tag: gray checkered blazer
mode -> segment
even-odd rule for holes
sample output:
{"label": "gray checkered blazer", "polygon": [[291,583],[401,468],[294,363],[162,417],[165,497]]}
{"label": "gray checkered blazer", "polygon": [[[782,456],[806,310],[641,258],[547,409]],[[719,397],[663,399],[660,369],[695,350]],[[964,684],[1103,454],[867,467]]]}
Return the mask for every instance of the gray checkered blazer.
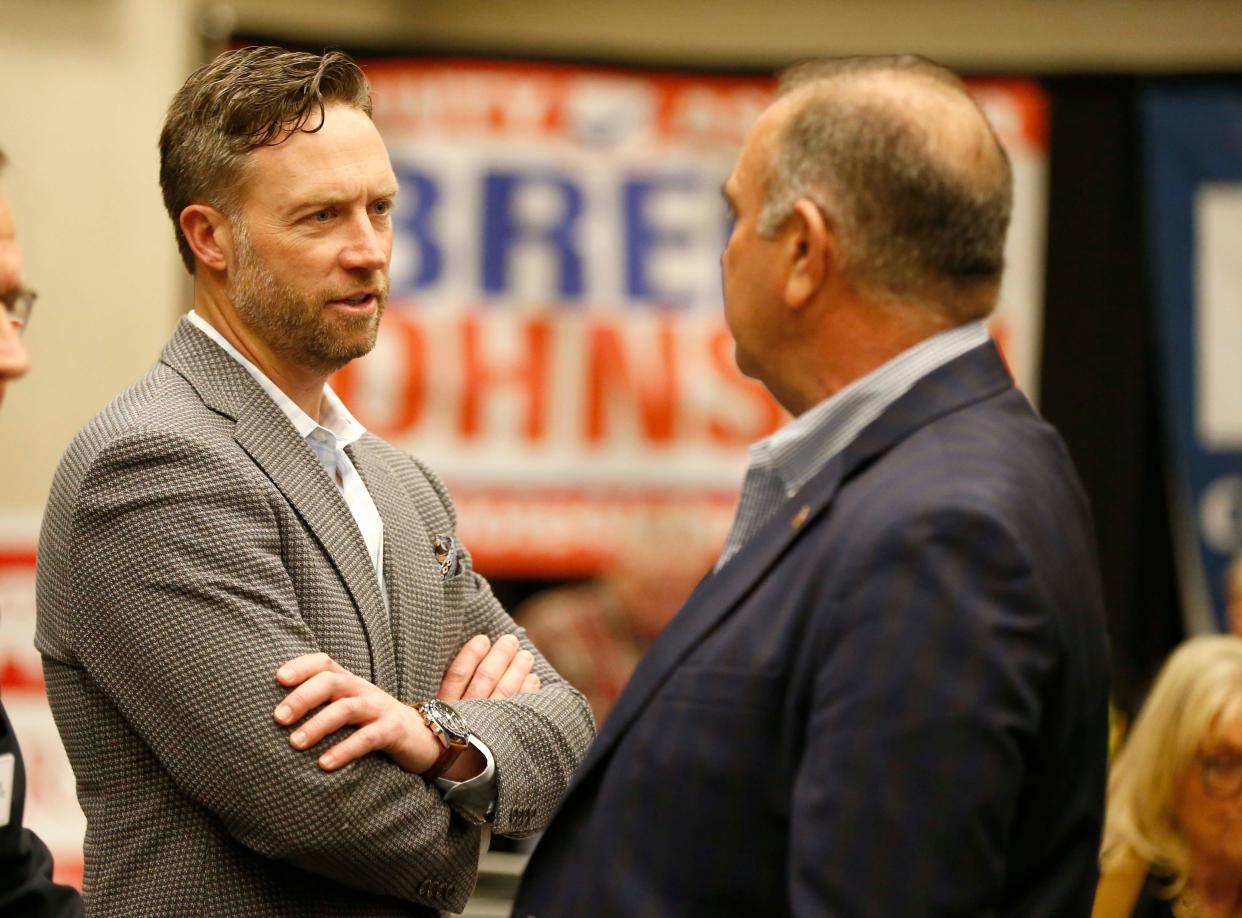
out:
{"label": "gray checkered blazer", "polygon": [[[517,631],[467,557],[461,574],[444,580],[435,564],[433,537],[454,531],[454,510],[444,487],[424,465],[369,434],[349,449],[384,521],[389,618],[363,540],[342,497],[291,424],[240,365],[183,319],[156,367],[95,417],[70,444],[55,478],[39,547],[37,645],[43,656],[48,696],[76,776],[78,796],[86,815],[85,892],[89,915],[409,915],[462,909],[474,885],[480,837],[421,780],[376,753],[332,775],[317,769],[314,752],[293,751],[271,713],[285,693],[273,678],[278,665],[299,654],[322,651],[405,702],[431,697],[452,657],[469,636]],[[495,754],[498,795],[495,831],[520,836],[543,828],[594,733],[588,707],[524,638],[545,688],[506,702],[468,701],[458,707]]]}

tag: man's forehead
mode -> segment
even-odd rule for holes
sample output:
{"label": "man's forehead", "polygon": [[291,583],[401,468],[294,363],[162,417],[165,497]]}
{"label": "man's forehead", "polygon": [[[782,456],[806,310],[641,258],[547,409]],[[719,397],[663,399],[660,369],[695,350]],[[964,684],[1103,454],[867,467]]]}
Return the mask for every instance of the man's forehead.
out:
{"label": "man's forehead", "polygon": [[251,153],[247,171],[252,175],[261,174],[263,180],[257,187],[304,192],[319,189],[330,191],[336,188],[343,190],[363,184],[369,190],[396,182],[385,144],[368,117],[358,110],[335,106],[328,109],[323,127],[316,132],[298,131],[278,145],[258,148]]}
{"label": "man's forehead", "polygon": [[731,174],[726,183],[726,190],[736,196],[740,185],[766,175],[774,152],[779,131],[790,113],[786,99],[779,99],[765,110],[755,122],[747,133]]}

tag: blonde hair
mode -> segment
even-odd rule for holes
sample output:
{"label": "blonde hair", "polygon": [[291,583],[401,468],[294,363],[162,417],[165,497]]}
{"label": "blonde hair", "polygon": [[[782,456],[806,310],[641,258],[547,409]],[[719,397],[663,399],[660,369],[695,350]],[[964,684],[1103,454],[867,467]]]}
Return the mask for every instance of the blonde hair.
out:
{"label": "blonde hair", "polygon": [[1108,787],[1108,802],[1101,861],[1104,873],[1131,868],[1137,863],[1148,865],[1155,873],[1168,878],[1168,893],[1178,894],[1188,878],[1190,853],[1178,821],[1177,808],[1181,785],[1217,726],[1242,712],[1242,638],[1230,634],[1194,637],[1181,644],[1164,664],[1111,770]]}

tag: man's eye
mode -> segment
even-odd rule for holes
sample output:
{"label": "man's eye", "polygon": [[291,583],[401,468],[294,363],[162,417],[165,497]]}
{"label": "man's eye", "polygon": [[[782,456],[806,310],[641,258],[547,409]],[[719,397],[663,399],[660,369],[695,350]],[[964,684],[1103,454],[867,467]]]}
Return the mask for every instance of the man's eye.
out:
{"label": "man's eye", "polygon": [[331,209],[325,209],[314,213],[312,216],[312,220],[317,223],[323,223],[328,221],[332,215]]}
{"label": "man's eye", "polygon": [[372,208],[374,213],[379,216],[386,216],[390,214],[393,205],[391,201],[384,200],[375,202]]}

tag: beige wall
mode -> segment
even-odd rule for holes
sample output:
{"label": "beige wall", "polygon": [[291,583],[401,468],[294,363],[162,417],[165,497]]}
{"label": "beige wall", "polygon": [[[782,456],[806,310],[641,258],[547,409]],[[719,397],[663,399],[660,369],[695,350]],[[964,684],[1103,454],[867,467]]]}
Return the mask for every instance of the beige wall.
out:
{"label": "beige wall", "polygon": [[173,0],[0,0],[0,142],[10,161],[0,184],[14,214],[25,257],[25,282],[40,293],[26,342],[34,366],[28,377],[10,388],[0,415],[0,513],[34,514],[42,506],[58,457],[77,428],[152,361],[172,325],[182,286],[158,191],[156,139],[167,99],[183,78],[194,53],[185,5]]}
{"label": "beige wall", "polygon": [[957,67],[1037,70],[1096,69],[1213,69],[1242,67],[1242,0],[595,0],[373,0],[342,5],[334,0],[239,0],[232,4],[242,25],[254,31],[315,37],[334,33],[343,41],[392,43],[419,42],[435,47],[517,52],[720,66],[774,66],[802,57],[829,54],[916,51]]}
{"label": "beige wall", "polygon": [[1242,0],[768,0],[630,0],[612,3],[561,0],[239,0],[231,4],[202,4],[188,0],[0,0],[0,141],[12,164],[0,182],[16,216],[27,258],[27,280],[41,295],[27,342],[36,366],[29,378],[11,389],[1,417],[0,516],[34,516],[42,506],[56,461],[72,433],[107,400],[151,364],[188,295],[158,193],[156,139],[166,103],[187,73],[202,59],[204,10],[215,27],[315,41],[431,47],[714,66],[773,66],[804,55],[914,49],[963,68],[1011,70],[1103,69],[1242,70]]}

